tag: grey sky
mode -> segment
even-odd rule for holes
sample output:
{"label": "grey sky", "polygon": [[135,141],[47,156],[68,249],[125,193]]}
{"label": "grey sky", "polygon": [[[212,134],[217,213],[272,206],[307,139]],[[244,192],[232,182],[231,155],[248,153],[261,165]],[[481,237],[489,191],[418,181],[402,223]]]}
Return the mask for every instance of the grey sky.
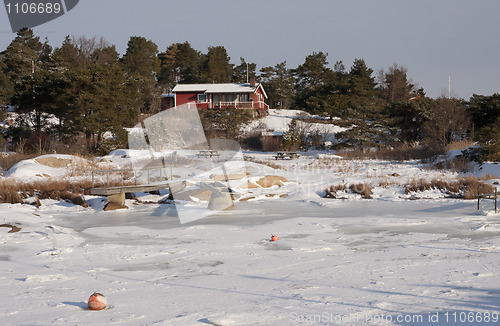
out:
{"label": "grey sky", "polygon": [[[232,63],[238,64],[242,55],[247,61],[257,63],[258,67],[270,66],[286,60],[289,68],[294,68],[303,63],[306,56],[314,51],[327,52],[330,66],[341,59],[348,70],[355,58],[363,58],[376,73],[380,68],[386,69],[394,63],[408,67],[408,75],[432,97],[437,97],[448,92],[448,76],[451,76],[453,95],[467,99],[474,93],[488,95],[500,92],[500,0],[420,0],[416,1],[398,0],[254,0],[250,1],[228,0],[179,0],[175,1],[155,0],[80,0],[78,6],[64,16],[33,29],[43,39],[47,36],[52,47],[59,47],[65,35],[103,36],[123,54],[130,36],[143,36],[155,42],[163,52],[173,42],[189,41],[195,49],[206,53],[208,46],[223,45],[228,50]],[[4,50],[15,36],[11,31],[4,8],[0,16],[0,50]]]}

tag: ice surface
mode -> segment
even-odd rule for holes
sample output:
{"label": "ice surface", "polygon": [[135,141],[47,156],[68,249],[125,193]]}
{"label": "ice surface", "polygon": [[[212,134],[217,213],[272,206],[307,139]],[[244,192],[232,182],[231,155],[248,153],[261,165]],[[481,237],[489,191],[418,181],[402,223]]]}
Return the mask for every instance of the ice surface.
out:
{"label": "ice surface", "polygon": [[[191,224],[180,225],[173,208],[168,205],[142,205],[126,212],[101,212],[64,207],[49,202],[43,210],[21,205],[0,205],[4,222],[20,222],[22,231],[12,234],[0,228],[2,264],[0,288],[10,296],[0,307],[1,320],[8,325],[27,324],[49,324],[192,325],[214,324],[219,325],[292,325],[307,316],[356,317],[355,323],[318,322],[317,324],[336,324],[384,325],[397,323],[374,322],[366,319],[377,316],[419,315],[426,316],[430,313],[452,311],[494,312],[500,308],[500,285],[496,272],[500,267],[500,216],[476,216],[474,203],[450,199],[395,202],[375,200],[361,201],[299,201],[286,198],[278,201],[240,202],[234,211],[222,212]],[[84,300],[95,291],[103,292],[112,308],[97,313],[85,310]],[[271,234],[278,234],[281,239],[273,243],[269,241]]]}

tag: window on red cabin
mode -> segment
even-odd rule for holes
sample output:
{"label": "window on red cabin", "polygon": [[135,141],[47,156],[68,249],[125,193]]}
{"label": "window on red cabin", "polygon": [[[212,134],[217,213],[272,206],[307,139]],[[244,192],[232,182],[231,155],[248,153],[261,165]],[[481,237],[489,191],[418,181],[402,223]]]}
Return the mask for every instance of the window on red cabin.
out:
{"label": "window on red cabin", "polygon": [[197,102],[200,103],[206,103],[207,101],[207,95],[205,94],[198,94],[197,97]]}
{"label": "window on red cabin", "polygon": [[233,94],[226,94],[225,97],[225,102],[235,102],[237,98],[237,95]]}

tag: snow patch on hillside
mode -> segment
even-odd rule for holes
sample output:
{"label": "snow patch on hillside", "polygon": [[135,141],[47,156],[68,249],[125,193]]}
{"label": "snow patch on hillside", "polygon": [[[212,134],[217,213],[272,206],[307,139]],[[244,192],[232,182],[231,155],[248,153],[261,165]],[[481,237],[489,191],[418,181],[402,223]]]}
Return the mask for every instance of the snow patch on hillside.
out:
{"label": "snow patch on hillside", "polygon": [[307,122],[308,119],[323,119],[322,117],[310,115],[306,112],[299,110],[288,110],[270,109],[268,115],[261,119],[252,121],[252,122],[243,128],[243,132],[247,134],[257,131],[266,132],[283,133],[287,131],[289,125],[294,118],[299,120],[298,122],[307,133],[318,133],[324,136],[325,141],[333,142],[335,139],[335,134],[350,129],[348,128],[340,127],[334,124],[329,123]]}
{"label": "snow patch on hillside", "polygon": [[37,157],[33,159],[24,160],[17,163],[2,175],[3,177],[10,178],[25,182],[45,180],[49,178],[56,179],[62,179],[74,175],[75,169],[79,166],[86,166],[90,164],[90,162],[82,158],[70,155],[60,154],[49,154]]}

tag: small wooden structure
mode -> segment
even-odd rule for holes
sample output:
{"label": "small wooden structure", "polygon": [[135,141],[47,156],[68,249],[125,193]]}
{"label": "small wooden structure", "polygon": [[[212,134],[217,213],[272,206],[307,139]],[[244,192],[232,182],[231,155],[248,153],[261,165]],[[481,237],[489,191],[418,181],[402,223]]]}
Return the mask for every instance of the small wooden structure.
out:
{"label": "small wooden structure", "polygon": [[108,203],[113,203],[122,206],[125,204],[125,193],[142,192],[146,192],[157,191],[163,189],[169,189],[169,193],[171,194],[176,191],[180,191],[186,188],[186,181],[170,181],[168,182],[163,182],[145,185],[139,185],[121,186],[113,187],[93,188],[89,191],[93,195],[107,196]]}
{"label": "small wooden structure", "polygon": [[[169,179],[168,175],[164,175],[162,167],[143,169],[141,173],[147,174],[147,179],[146,184],[138,184],[138,176],[135,170],[114,170],[92,171],[92,187],[89,192],[93,195],[107,196],[108,202],[123,206],[125,202],[125,193],[142,192],[148,192],[157,191],[163,189],[169,189],[172,194],[172,187],[178,188],[181,183],[178,181],[172,181],[172,171]],[[125,175],[133,175],[133,184],[125,184]],[[102,179],[102,176],[105,176],[105,180],[100,180],[103,185],[104,186],[96,187],[96,179]],[[120,177],[118,182],[112,180],[114,175]]]}
{"label": "small wooden structure", "polygon": [[499,196],[497,188],[495,186],[495,190],[494,193],[490,194],[483,194],[474,196],[478,199],[477,208],[477,210],[480,210],[480,200],[483,199],[493,199],[494,201],[494,207],[496,214],[498,211],[498,196]]}
{"label": "small wooden structure", "polygon": [[277,152],[276,155],[272,156],[277,160],[280,159],[291,158],[289,159],[299,158],[299,154],[296,152],[291,152],[279,151],[281,152]]}

